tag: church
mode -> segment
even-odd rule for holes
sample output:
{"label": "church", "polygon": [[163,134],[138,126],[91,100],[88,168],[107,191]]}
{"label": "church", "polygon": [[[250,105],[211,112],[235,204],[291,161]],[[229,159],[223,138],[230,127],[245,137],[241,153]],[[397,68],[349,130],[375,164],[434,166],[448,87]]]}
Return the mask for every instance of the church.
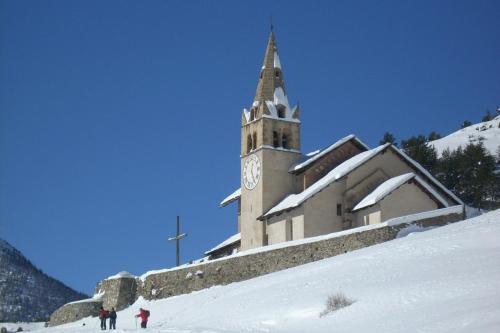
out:
{"label": "church", "polygon": [[338,139],[328,147],[305,155],[301,153],[300,120],[300,109],[289,105],[285,84],[274,33],[271,31],[266,48],[263,65],[260,71],[255,98],[249,110],[243,109],[241,121],[241,186],[221,202],[221,208],[233,203],[237,205],[237,233],[205,253],[210,258],[219,258],[236,252],[278,243],[326,234],[367,225],[381,223],[393,218],[463,204],[461,200],[445,187],[418,163],[396,147],[388,143],[371,149],[356,136],[352,134]]}

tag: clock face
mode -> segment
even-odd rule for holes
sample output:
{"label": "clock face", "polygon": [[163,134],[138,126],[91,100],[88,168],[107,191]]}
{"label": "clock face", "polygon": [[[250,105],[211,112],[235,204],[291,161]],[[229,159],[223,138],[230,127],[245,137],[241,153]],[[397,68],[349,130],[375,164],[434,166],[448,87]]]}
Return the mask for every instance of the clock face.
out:
{"label": "clock face", "polygon": [[255,155],[250,155],[245,161],[243,171],[243,181],[245,186],[248,190],[252,190],[256,187],[258,183],[260,178],[261,166],[259,158]]}

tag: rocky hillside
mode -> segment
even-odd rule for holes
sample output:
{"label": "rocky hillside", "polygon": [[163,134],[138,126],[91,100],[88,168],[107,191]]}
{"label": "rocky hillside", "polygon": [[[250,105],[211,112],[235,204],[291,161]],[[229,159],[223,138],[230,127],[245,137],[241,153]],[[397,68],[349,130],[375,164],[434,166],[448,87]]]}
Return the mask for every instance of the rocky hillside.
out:
{"label": "rocky hillside", "polygon": [[36,267],[28,260],[20,252],[5,241],[0,239],[0,322],[35,321],[45,321],[52,312],[62,305],[68,302],[89,297],[66,286],[62,283],[48,276]]}

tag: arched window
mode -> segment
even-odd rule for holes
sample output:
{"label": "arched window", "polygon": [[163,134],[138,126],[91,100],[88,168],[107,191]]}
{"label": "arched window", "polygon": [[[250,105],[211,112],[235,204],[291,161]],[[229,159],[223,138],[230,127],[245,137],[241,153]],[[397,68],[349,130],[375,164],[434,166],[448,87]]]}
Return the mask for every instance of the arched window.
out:
{"label": "arched window", "polygon": [[273,131],[273,145],[274,147],[278,147],[279,146],[278,137],[278,133],[277,131]]}
{"label": "arched window", "polygon": [[283,134],[282,137],[282,147],[286,149],[288,149],[288,138],[286,134]]}
{"label": "arched window", "polygon": [[257,147],[257,137],[255,131],[253,134],[253,149],[256,149]]}
{"label": "arched window", "polygon": [[285,106],[281,105],[278,105],[277,108],[278,118],[285,118],[286,110]]}
{"label": "arched window", "polygon": [[247,153],[249,153],[252,149],[252,137],[249,133],[247,136]]}
{"label": "arched window", "polygon": [[255,118],[255,110],[253,107],[250,112],[250,121],[253,121]]}

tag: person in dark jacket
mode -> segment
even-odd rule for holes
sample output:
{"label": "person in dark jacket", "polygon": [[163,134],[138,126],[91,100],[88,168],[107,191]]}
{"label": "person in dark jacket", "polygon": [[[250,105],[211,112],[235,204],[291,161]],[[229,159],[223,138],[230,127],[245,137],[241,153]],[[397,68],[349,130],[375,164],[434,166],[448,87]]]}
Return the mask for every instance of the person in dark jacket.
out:
{"label": "person in dark jacket", "polygon": [[147,323],[149,315],[149,311],[144,309],[140,308],[140,312],[134,317],[140,317],[141,319],[141,328],[145,328],[147,327]]}
{"label": "person in dark jacket", "polygon": [[117,316],[116,312],[114,308],[112,308],[109,314],[110,321],[109,324],[109,329],[116,329],[116,320]]}
{"label": "person in dark jacket", "polygon": [[109,314],[109,312],[107,311],[101,306],[99,313],[100,324],[101,326],[101,330],[106,330],[106,320]]}

